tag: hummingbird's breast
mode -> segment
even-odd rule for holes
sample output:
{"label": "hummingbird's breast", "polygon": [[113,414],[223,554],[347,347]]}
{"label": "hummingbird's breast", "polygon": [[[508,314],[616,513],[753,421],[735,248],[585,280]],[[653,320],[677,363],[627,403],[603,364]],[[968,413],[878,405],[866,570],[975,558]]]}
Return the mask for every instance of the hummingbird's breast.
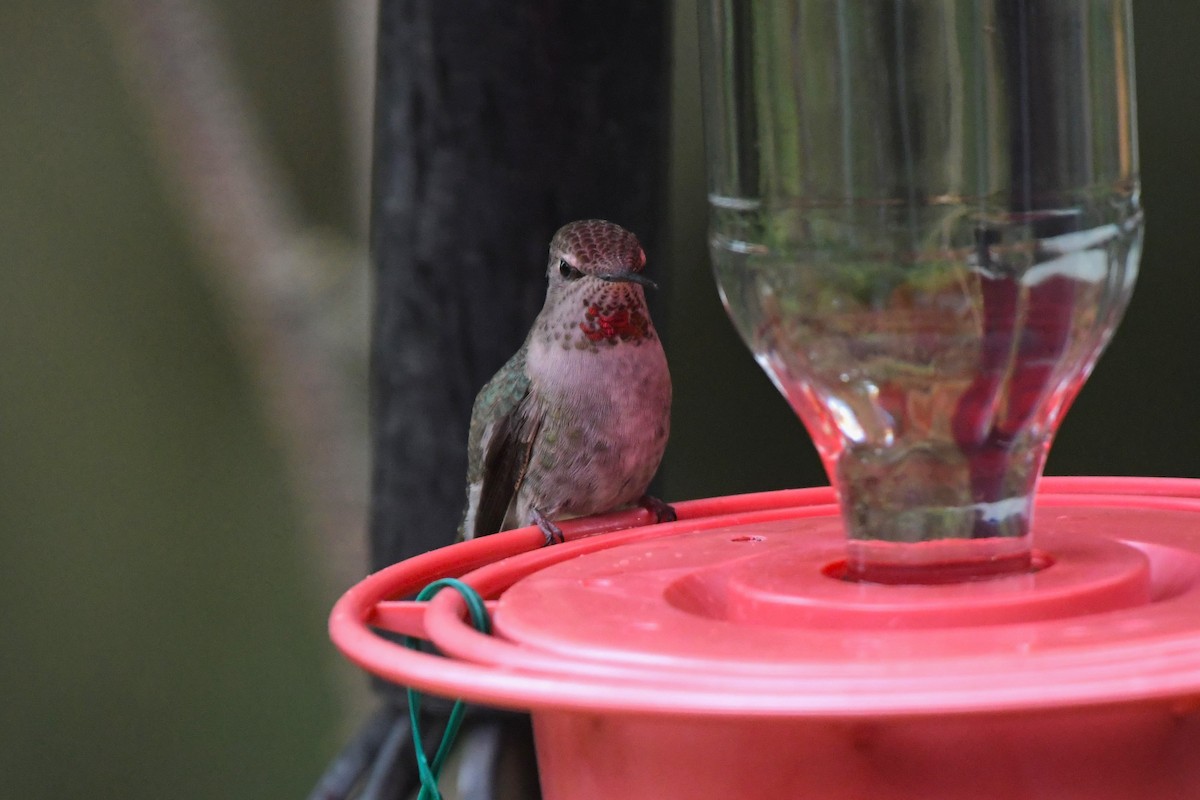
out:
{"label": "hummingbird's breast", "polygon": [[[603,513],[630,504],[644,494],[661,461],[669,433],[671,386],[665,355],[647,315],[641,313],[641,320],[628,323],[643,326],[637,336],[590,339],[582,328],[571,338],[532,337],[527,360],[532,392],[542,420],[515,510],[525,525],[534,506],[551,518]],[[636,319],[632,313],[618,321]]]}

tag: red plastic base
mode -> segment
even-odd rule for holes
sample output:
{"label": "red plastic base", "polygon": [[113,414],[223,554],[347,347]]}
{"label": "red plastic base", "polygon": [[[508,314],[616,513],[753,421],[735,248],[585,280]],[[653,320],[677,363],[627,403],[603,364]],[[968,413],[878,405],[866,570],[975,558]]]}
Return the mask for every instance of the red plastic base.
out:
{"label": "red plastic base", "polygon": [[534,725],[543,792],[547,800],[741,800],[809,798],[824,800],[1189,800],[1200,796],[1200,716],[1195,709],[1181,714],[1167,702],[1014,714],[870,719],[719,718],[627,716],[545,711],[534,713]]}
{"label": "red plastic base", "polygon": [[[1138,479],[1045,479],[1034,529],[1039,569],[1029,574],[966,584],[885,587],[839,580],[840,527],[828,488],[680,503],[680,522],[586,536],[644,520],[644,511],[563,526],[569,543],[542,550],[540,531],[523,529],[438,550],[373,575],[341,599],[330,622],[334,639],[349,657],[377,674],[430,692],[533,711],[546,799],[776,797],[804,793],[825,798],[1090,798],[1200,798],[1200,584],[1200,482]],[[462,601],[446,591],[426,605],[393,600],[445,575],[461,575],[491,601],[497,637],[480,635],[462,621]],[[409,652],[373,633],[375,627],[431,638],[449,659]]]}

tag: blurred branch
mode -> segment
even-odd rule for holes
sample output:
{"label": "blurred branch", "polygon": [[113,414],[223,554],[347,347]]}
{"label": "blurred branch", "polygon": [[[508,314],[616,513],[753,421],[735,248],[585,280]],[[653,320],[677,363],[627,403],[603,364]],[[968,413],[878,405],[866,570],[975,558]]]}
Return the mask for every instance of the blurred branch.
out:
{"label": "blurred branch", "polygon": [[300,221],[295,202],[262,137],[253,110],[236,81],[226,46],[204,0],[104,0],[103,6],[127,68],[125,74],[150,123],[160,167],[178,192],[192,236],[203,253],[208,278],[226,313],[233,338],[249,367],[285,452],[286,463],[311,532],[311,552],[326,584],[323,599],[359,578],[366,562],[364,545],[367,461],[365,381],[367,298],[366,254],[342,241],[313,233]]}
{"label": "blurred branch", "polygon": [[371,144],[374,91],[375,48],[378,14],[378,0],[336,0],[338,26],[339,58],[343,73],[343,97],[353,183],[362,190],[354,192],[355,218],[359,226],[356,232],[366,236],[368,226]]}

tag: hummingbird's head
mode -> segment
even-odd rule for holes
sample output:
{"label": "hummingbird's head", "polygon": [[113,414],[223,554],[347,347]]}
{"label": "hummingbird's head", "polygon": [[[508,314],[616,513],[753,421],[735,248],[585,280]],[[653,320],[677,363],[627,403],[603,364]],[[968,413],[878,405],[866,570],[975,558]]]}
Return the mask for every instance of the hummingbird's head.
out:
{"label": "hummingbird's head", "polygon": [[653,281],[642,274],[647,259],[636,235],[618,225],[602,220],[583,220],[567,224],[557,231],[550,245],[548,269],[549,287],[542,322],[545,328],[557,333],[556,338],[565,346],[595,346],[601,343],[615,344],[619,341],[637,341],[654,336],[645,303],[644,287],[657,288]]}
{"label": "hummingbird's head", "polygon": [[552,285],[580,282],[593,285],[596,280],[611,284],[630,283],[652,288],[657,286],[642,274],[647,258],[635,234],[618,225],[602,220],[583,220],[567,224],[557,231],[551,242],[548,274]]}

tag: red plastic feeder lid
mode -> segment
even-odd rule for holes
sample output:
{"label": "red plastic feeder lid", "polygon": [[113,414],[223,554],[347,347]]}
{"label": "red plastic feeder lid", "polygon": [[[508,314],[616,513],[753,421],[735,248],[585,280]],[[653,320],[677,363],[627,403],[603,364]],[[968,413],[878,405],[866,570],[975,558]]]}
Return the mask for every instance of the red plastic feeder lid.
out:
{"label": "red plastic feeder lid", "polygon": [[[1200,696],[1200,481],[1173,479],[1047,478],[1042,482],[1034,531],[1040,568],[1032,573],[971,583],[929,586],[885,586],[847,582],[836,577],[844,546],[835,498],[828,487],[678,503],[679,522],[623,530],[647,517],[640,511],[566,524],[567,544],[542,549],[542,533],[529,527],[447,547],[383,570],[354,587],[336,604],[330,624],[332,638],[351,660],[381,677],[425,691],[497,706],[677,714],[859,716],[962,713]],[[496,635],[479,634],[465,621],[463,604],[455,592],[442,592],[427,604],[401,601],[438,577],[460,576],[490,601]],[[384,630],[431,639],[445,657],[412,652],[380,635]]]}

